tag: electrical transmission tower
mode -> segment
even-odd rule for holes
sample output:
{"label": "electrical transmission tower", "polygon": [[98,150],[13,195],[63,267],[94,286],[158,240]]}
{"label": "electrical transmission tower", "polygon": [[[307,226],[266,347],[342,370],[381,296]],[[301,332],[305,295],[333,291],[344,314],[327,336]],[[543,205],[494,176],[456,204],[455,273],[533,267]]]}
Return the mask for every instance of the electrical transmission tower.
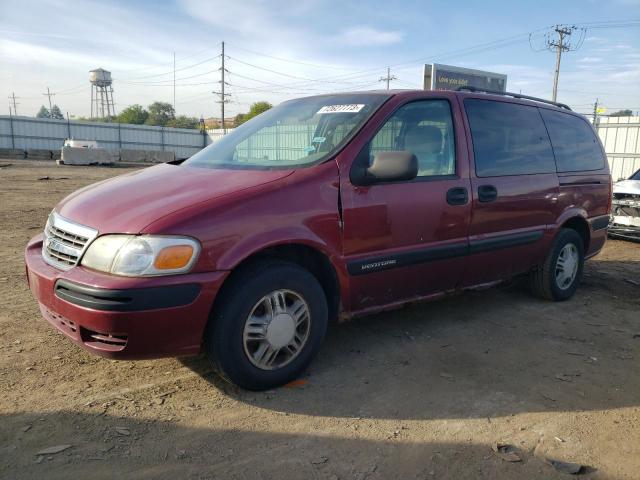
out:
{"label": "electrical transmission tower", "polygon": [[221,88],[219,92],[215,91],[211,92],[217,95],[221,98],[216,102],[221,104],[221,121],[223,132],[226,135],[225,114],[225,104],[229,102],[228,97],[232,95],[229,93],[225,93],[225,86],[230,84],[225,81],[225,73],[229,73],[225,66],[225,43],[223,40],[222,44],[221,59],[221,68],[219,69],[221,72],[221,80],[219,81]]}
{"label": "electrical transmission tower", "polygon": [[17,101],[15,100],[21,97],[16,97],[14,92],[12,92],[12,95],[8,97],[11,101],[12,99],[13,109],[13,114],[17,116],[17,110],[16,106],[20,103],[15,102]]}
{"label": "electrical transmission tower", "polygon": [[[578,50],[583,44],[586,32],[585,28],[576,27],[575,25],[570,26],[566,25],[556,25],[545,35],[543,48],[552,51],[556,51],[556,62],[553,85],[552,96],[552,101],[556,101],[558,87],[560,68],[562,53],[572,51]],[[571,38],[572,34],[577,31],[577,36],[572,38],[576,39],[572,43]],[[531,44],[531,35],[530,42]]]}
{"label": "electrical transmission tower", "polygon": [[391,75],[390,72],[390,68],[387,68],[387,73],[386,77],[380,77],[379,81],[385,81],[386,83],[386,89],[389,90],[390,88],[390,81],[398,79],[396,77]]}

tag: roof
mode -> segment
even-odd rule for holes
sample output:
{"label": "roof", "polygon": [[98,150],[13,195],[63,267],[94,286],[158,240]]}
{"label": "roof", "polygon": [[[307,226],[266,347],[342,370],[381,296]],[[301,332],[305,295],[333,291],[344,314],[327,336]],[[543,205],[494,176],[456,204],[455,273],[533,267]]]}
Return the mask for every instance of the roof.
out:
{"label": "roof", "polygon": [[327,96],[379,95],[388,97],[393,96],[410,97],[417,94],[438,95],[445,93],[449,95],[454,95],[462,97],[481,98],[500,100],[508,99],[511,103],[518,103],[533,106],[539,106],[543,105],[548,108],[557,109],[566,112],[571,112],[575,114],[568,105],[536,97],[510,92],[503,92],[488,90],[478,89],[471,87],[462,87],[458,90],[433,90],[411,89],[383,89],[352,91],[329,93],[309,96],[308,98]]}

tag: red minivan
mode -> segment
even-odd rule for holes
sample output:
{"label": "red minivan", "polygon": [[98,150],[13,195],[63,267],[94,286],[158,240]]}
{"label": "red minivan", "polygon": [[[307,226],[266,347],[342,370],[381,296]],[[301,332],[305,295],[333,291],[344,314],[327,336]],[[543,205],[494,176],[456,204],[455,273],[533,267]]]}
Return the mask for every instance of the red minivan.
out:
{"label": "red minivan", "polygon": [[245,388],[259,390],[283,384],[299,376],[319,350],[330,320],[342,320],[501,281],[522,274],[529,276],[533,293],[550,300],[570,299],[579,284],[584,260],[597,254],[605,244],[611,201],[611,179],[603,147],[589,122],[563,105],[520,95],[468,91],[380,91],[324,95],[288,101],[251,120],[186,161],[159,165],[91,185],[68,196],[51,211],[44,233],[29,241],[25,254],[29,285],[46,320],[88,351],[111,358],[132,359],[196,354],[204,350],[223,377]]}

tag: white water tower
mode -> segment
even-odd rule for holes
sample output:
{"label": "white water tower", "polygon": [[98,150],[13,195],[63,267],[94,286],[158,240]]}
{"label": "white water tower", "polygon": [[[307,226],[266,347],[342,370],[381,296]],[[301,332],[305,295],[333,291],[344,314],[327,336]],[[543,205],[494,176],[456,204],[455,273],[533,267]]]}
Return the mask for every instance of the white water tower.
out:
{"label": "white water tower", "polygon": [[91,95],[91,118],[94,118],[94,110],[96,115],[109,120],[116,114],[114,105],[111,72],[100,68],[90,71]]}

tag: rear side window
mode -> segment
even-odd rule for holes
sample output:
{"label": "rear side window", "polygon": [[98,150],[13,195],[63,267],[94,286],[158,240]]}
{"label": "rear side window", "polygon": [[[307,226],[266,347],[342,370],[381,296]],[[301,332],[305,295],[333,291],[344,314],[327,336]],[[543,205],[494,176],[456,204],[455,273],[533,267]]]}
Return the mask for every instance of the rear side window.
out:
{"label": "rear side window", "polygon": [[557,172],[550,140],[537,107],[478,99],[466,99],[464,103],[471,130],[475,162],[476,176],[482,177],[550,173]]}
{"label": "rear side window", "polygon": [[550,136],[557,165],[558,172],[565,172],[595,170],[601,170],[604,166],[604,157],[599,142],[589,124],[582,118],[560,112],[544,109],[540,110]]}

